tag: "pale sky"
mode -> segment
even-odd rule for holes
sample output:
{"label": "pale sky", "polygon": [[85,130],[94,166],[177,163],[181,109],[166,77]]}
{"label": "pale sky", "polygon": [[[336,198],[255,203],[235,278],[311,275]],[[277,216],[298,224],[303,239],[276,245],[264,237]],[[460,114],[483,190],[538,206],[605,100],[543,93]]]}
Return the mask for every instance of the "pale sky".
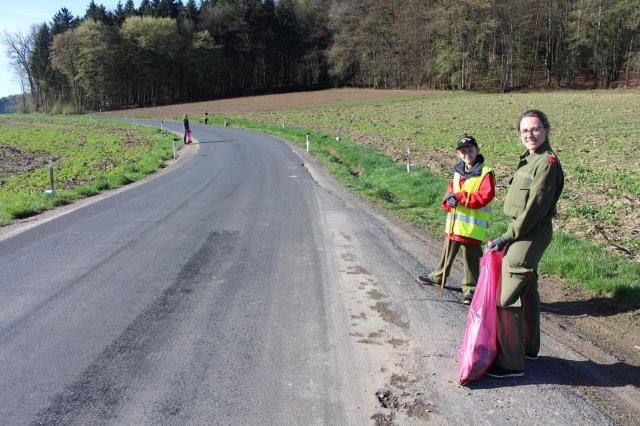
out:
{"label": "pale sky", "polygon": [[[19,0],[15,1],[3,0],[0,3],[0,37],[4,38],[5,31],[14,33],[19,31],[25,33],[29,31],[31,26],[45,22],[50,23],[52,16],[65,6],[74,16],[83,16],[91,0]],[[20,94],[20,86],[10,65],[7,55],[7,50],[4,43],[0,43],[0,97],[16,94]],[[97,5],[103,4],[107,10],[113,11],[119,0],[96,0]],[[140,4],[140,0],[134,0],[136,7]],[[123,5],[127,0],[122,0]]]}

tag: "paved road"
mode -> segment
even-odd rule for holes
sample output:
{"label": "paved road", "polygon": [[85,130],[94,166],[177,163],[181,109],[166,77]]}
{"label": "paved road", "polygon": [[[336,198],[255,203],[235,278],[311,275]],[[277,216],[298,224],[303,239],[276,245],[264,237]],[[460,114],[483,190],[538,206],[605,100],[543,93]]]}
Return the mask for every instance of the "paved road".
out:
{"label": "paved road", "polygon": [[338,396],[344,380],[336,362],[331,313],[325,310],[331,299],[316,185],[286,144],[257,136],[194,126],[194,136],[201,142],[196,156],[182,166],[143,185],[56,219],[0,243],[2,287],[0,323],[0,417],[6,423],[69,421],[90,423],[101,417],[131,424],[138,421],[216,419],[228,424],[261,420],[275,422],[344,422],[347,416]]}
{"label": "paved road", "polygon": [[[360,201],[343,192],[326,176],[311,177],[299,158],[285,142],[236,130],[193,125],[194,137],[200,142],[191,160],[148,182],[45,223],[0,242],[0,424],[50,423],[107,424],[197,423],[250,424],[363,424],[373,420],[466,422],[473,413],[479,422],[492,423],[511,420],[526,422],[608,423],[612,420],[570,388],[541,373],[517,388],[490,379],[474,390],[455,386],[455,354],[466,312],[454,291],[441,300],[434,292],[416,287],[411,280],[424,263],[434,263],[440,247],[429,247],[420,261],[395,236],[394,224],[361,209]],[[381,408],[373,392],[385,388],[398,397],[398,407]]]}

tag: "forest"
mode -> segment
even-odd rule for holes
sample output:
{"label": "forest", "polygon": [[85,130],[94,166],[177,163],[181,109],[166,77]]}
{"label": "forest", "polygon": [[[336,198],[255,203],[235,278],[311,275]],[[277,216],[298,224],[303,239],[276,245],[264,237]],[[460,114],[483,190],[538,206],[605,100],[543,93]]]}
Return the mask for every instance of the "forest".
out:
{"label": "forest", "polygon": [[3,42],[23,89],[18,110],[64,113],[137,107],[243,95],[342,86],[385,88],[506,91],[548,88],[610,88],[640,85],[640,0],[261,0],[163,0],[142,0],[138,6],[129,0],[112,11],[92,0],[83,16],[74,16],[64,7],[47,22],[36,25],[26,32],[4,33]]}

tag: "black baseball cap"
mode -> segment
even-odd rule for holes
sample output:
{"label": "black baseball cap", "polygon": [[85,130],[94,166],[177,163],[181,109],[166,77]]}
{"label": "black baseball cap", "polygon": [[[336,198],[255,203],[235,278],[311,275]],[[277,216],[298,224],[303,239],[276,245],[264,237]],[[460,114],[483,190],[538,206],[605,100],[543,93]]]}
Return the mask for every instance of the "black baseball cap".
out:
{"label": "black baseball cap", "polygon": [[478,149],[478,144],[473,136],[465,135],[457,142],[456,150],[464,147],[474,146]]}

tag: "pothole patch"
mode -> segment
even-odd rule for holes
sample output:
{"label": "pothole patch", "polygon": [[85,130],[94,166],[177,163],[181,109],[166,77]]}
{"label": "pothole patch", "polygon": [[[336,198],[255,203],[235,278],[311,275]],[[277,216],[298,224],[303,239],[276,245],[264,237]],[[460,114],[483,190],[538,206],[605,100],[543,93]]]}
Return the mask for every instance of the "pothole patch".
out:
{"label": "pothole patch", "polygon": [[402,321],[401,317],[398,313],[394,311],[389,308],[390,303],[386,302],[377,302],[376,305],[370,307],[372,310],[377,311],[385,322],[404,328],[406,325],[406,323]]}
{"label": "pothole patch", "polygon": [[408,341],[406,340],[401,339],[397,338],[393,338],[389,340],[388,339],[387,343],[391,344],[394,348],[403,347],[408,345]]}
{"label": "pothole patch", "polygon": [[385,298],[386,296],[385,294],[375,289],[372,289],[368,291],[367,294],[371,299],[378,300]]}
{"label": "pothole patch", "polygon": [[347,269],[346,273],[349,274],[354,274],[371,275],[371,273],[365,268],[361,266],[357,265],[355,266],[348,266]]}
{"label": "pothole patch", "polygon": [[417,418],[423,420],[430,420],[431,414],[435,412],[435,406],[426,402],[422,398],[417,398],[412,402],[410,402],[403,405],[407,415],[410,417]]}

